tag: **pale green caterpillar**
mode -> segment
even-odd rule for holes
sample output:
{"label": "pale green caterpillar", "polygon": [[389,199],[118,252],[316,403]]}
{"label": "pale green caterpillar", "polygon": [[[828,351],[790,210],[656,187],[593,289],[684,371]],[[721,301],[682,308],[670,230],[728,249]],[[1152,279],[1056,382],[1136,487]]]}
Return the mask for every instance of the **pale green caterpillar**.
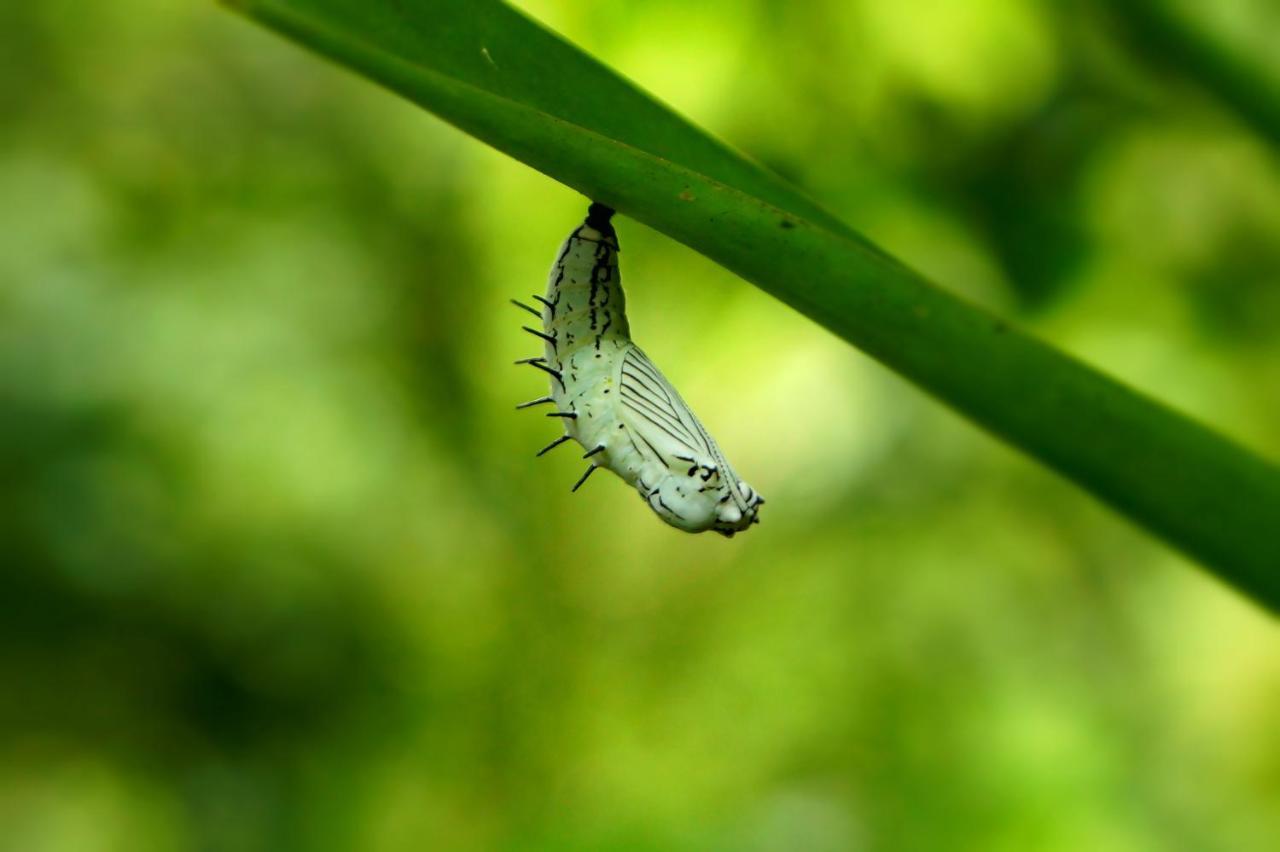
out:
{"label": "pale green caterpillar", "polygon": [[542,319],[542,329],[523,328],[545,342],[544,356],[518,360],[550,374],[550,395],[516,406],[520,409],[551,403],[557,409],[546,416],[561,419],[566,433],[538,452],[539,456],[572,438],[583,446],[591,465],[573,487],[575,492],[598,467],[608,468],[636,489],[649,506],[665,523],[689,532],[714,530],[729,537],[757,522],[764,499],[736,476],[720,449],[669,382],[630,338],[617,257],[619,249],[610,208],[592,203],[585,222],[569,235],[552,265],[545,297],[535,296],[542,310],[513,300],[514,304]]}

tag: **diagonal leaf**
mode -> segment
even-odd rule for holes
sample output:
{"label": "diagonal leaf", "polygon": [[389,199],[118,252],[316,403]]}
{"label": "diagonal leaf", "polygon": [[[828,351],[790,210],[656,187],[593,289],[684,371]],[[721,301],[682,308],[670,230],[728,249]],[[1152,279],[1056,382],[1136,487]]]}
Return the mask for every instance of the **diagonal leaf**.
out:
{"label": "diagonal leaf", "polygon": [[259,21],[414,100],[461,129],[593,198],[614,207],[703,253],[829,328],[983,426],[1062,473],[1144,526],[1201,560],[1209,569],[1274,609],[1280,606],[1280,470],[1208,429],[1103,375],[982,310],[934,286],[848,228],[796,190],[703,133],[564,41],[500,3],[454,0],[412,3],[389,0],[240,0],[235,4]]}

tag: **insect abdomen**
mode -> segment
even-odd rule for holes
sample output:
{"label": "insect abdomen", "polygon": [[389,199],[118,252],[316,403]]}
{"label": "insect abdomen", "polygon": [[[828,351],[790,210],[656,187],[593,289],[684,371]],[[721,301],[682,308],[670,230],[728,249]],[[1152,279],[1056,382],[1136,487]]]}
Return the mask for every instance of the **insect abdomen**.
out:
{"label": "insect abdomen", "polygon": [[552,269],[543,311],[544,331],[555,340],[547,343],[548,357],[563,359],[579,348],[590,347],[594,353],[600,353],[607,339],[629,340],[629,329],[625,314],[625,297],[622,289],[617,259],[618,247],[616,235],[608,218],[613,211],[593,204],[586,221],[567,238]]}
{"label": "insect abdomen", "polygon": [[617,453],[621,436],[613,434],[615,419],[612,415],[617,392],[613,377],[620,352],[630,342],[617,259],[617,237],[609,221],[611,209],[593,204],[584,223],[573,231],[562,246],[549,275],[547,292],[542,301],[544,356],[551,377],[551,397],[564,424],[565,434],[577,440],[591,457],[593,466],[606,466],[630,483],[635,477],[629,466]]}

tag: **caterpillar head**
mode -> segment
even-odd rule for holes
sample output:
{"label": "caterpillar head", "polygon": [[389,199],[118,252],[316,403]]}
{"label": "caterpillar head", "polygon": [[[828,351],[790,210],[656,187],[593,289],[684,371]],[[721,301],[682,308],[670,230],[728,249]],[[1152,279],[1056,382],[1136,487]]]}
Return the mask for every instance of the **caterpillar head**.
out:
{"label": "caterpillar head", "polygon": [[647,501],[651,509],[665,522],[679,529],[694,533],[713,530],[729,538],[759,522],[758,508],[766,502],[743,481],[738,480],[735,485],[721,477],[718,471],[712,470],[709,477],[705,471],[689,475],[679,472],[668,472],[647,495]]}

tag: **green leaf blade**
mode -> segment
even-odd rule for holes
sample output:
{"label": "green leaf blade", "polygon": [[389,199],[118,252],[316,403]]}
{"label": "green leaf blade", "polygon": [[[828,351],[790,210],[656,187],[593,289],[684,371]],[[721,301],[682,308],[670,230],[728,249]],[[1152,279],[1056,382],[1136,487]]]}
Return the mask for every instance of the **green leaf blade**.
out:
{"label": "green leaf blade", "polygon": [[1045,463],[1196,558],[1224,579],[1273,609],[1280,610],[1280,469],[1217,434],[923,280],[786,184],[707,136],[577,50],[502,4],[450,0],[408,5],[387,0],[249,0],[236,4],[267,25],[404,95],[461,129],[583,193],[664,232],[758,285],[910,379],[966,416]]}

